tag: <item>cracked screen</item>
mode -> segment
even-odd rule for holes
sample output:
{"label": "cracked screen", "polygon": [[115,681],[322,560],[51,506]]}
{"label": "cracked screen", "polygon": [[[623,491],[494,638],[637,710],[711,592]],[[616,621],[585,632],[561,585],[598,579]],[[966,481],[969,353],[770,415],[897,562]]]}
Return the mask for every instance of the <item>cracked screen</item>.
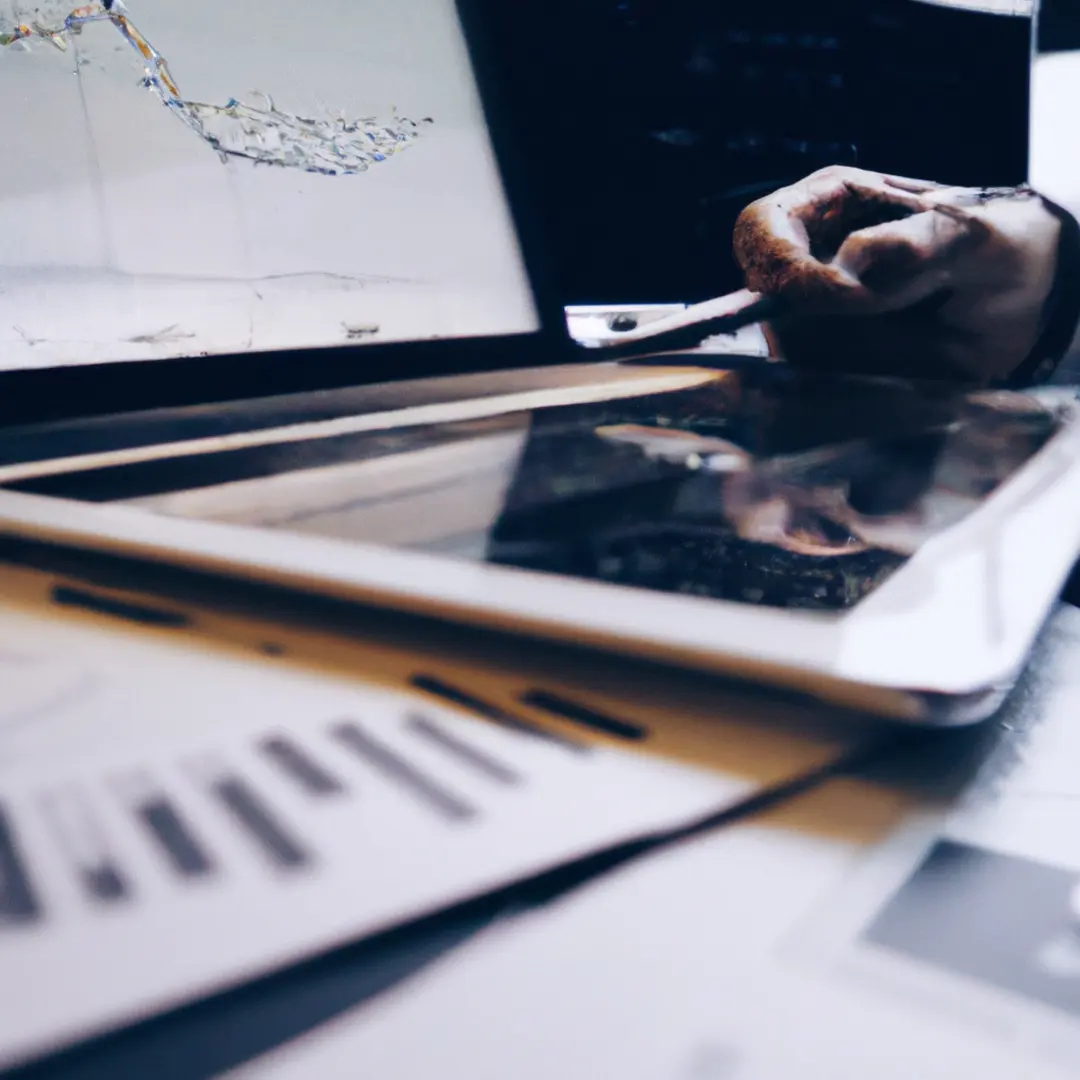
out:
{"label": "cracked screen", "polygon": [[202,0],[97,0],[80,7],[67,0],[0,0],[0,95],[5,102],[6,152],[0,159],[0,369],[307,348],[371,342],[490,336],[535,331],[538,319],[453,0],[316,0],[300,7],[289,0],[262,0],[256,5]]}

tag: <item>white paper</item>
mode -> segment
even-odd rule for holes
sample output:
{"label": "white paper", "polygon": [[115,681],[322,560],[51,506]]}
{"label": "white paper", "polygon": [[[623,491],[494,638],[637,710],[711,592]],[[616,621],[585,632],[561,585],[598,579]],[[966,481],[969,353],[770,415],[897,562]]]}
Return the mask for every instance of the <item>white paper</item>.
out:
{"label": "white paper", "polygon": [[[1051,833],[1072,845],[1080,822],[1060,797],[1063,783],[1076,792],[1080,743],[1075,694],[1080,681],[1080,612],[1066,607],[1055,616],[1029,684],[1004,718],[1004,737],[956,809],[945,798],[869,781],[838,779],[767,817],[654,855],[550,907],[506,922],[379,999],[232,1073],[234,1080],[346,1080],[361,1074],[415,1080],[435,1075],[467,1076],[472,1080],[618,1077],[622,1080],[764,1080],[798,1076],[813,1080],[1049,1079],[1074,1075],[1080,1022],[1043,1002],[953,975],[866,942],[866,929],[940,838],[1018,849],[1012,817],[1033,798],[1056,800],[1059,813]],[[1080,965],[1067,970],[1061,948],[1031,961],[1058,960],[1061,978],[1080,984]],[[1028,834],[1028,848],[1047,856],[1044,817]],[[995,898],[988,894],[965,914],[974,925]],[[1027,913],[1022,903],[1013,916],[1021,924]]]}
{"label": "white paper", "polygon": [[865,1080],[1049,1078],[1063,1074],[949,1019],[895,1007],[891,1001],[793,962],[783,953],[786,941],[810,911],[849,878],[862,855],[909,812],[904,800],[868,785],[838,780],[769,823],[736,827],[647,859],[543,912],[506,922],[391,993],[230,1074],[233,1080],[349,1080],[360,1075],[422,1080],[435,1075],[466,1076],[473,1080],[585,1080],[614,1077],[624,1080]]}
{"label": "white paper", "polygon": [[[731,805],[768,783],[819,768],[852,745],[853,737],[753,736],[767,760],[744,767],[745,745],[731,747],[731,767],[686,765],[668,757],[535,738],[335,672],[289,665],[175,630],[125,629],[124,622],[11,603],[0,609],[0,654],[8,677],[0,689],[0,864],[0,1066],[162,1010],[625,839],[686,823]],[[306,781],[286,767],[299,750],[309,760]],[[717,734],[731,733],[718,715]],[[10,596],[15,578],[0,582]]]}
{"label": "white paper", "polygon": [[920,1023],[929,1017],[944,1018],[958,1031],[1028,1055],[1035,1067],[1073,1067],[1080,1058],[1080,932],[1076,901],[1080,875],[1080,728],[1076,721],[1080,692],[1080,611],[1066,606],[1055,616],[1028,679],[1005,714],[1003,738],[956,809],[940,824],[903,829],[812,914],[790,951],[795,962],[847,991],[867,995]]}

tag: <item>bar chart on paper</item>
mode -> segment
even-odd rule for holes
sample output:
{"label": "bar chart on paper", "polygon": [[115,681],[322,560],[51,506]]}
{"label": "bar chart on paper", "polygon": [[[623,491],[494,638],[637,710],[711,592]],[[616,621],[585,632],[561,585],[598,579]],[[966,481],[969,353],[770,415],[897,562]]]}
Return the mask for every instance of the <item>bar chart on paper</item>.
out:
{"label": "bar chart on paper", "polygon": [[[0,805],[0,932],[31,927],[65,915],[63,898],[53,907],[37,876],[35,852],[51,847],[54,866],[70,877],[66,891],[94,910],[136,903],[166,889],[210,885],[236,873],[267,876],[311,874],[329,853],[311,838],[332,820],[341,824],[367,809],[366,816],[405,815],[415,837],[442,829],[483,828],[485,818],[499,812],[498,792],[526,792],[530,785],[529,767],[513,762],[515,746],[491,747],[491,736],[482,730],[461,733],[462,721],[417,708],[389,718],[380,713],[370,724],[348,718],[312,728],[306,737],[277,729],[253,733],[231,753],[204,752],[146,766],[114,767],[88,779],[43,783],[18,809]],[[31,852],[20,843],[17,832],[24,827],[39,838]],[[365,823],[358,820],[350,839],[355,842]]]}
{"label": "bar chart on paper", "polygon": [[742,739],[715,713],[717,697],[666,709],[673,725],[693,714],[699,741],[720,740],[711,761],[640,748],[686,742],[640,725],[641,703],[605,712],[594,697],[564,697],[551,680],[517,696],[519,709],[495,702],[483,677],[425,660],[398,682],[370,681],[361,668],[309,665],[193,633],[180,619],[134,630],[106,612],[71,611],[78,589],[41,589],[52,604],[32,604],[7,577],[0,613],[0,660],[19,692],[0,712],[0,1068],[176,1006],[612,845],[682,826],[735,805],[765,787],[823,768],[852,746],[850,737],[829,740],[744,725]]}

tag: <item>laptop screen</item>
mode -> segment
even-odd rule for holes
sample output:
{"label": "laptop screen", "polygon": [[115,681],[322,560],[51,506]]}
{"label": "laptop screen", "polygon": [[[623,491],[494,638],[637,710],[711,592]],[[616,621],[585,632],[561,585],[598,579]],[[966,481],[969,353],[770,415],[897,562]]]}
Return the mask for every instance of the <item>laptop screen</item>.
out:
{"label": "laptop screen", "polygon": [[[531,5],[479,0],[507,66],[507,94],[535,182],[560,294],[572,305],[679,302],[707,299],[742,287],[742,275],[730,253],[734,221],[748,203],[826,166],[847,165],[958,184],[1007,186],[1027,179],[1033,0],[754,0],[750,4],[693,0],[549,0]],[[577,150],[572,169],[552,148],[553,131],[572,139]]]}
{"label": "laptop screen", "polygon": [[0,90],[6,109],[6,152],[0,158],[0,370],[529,333],[539,329],[539,319],[454,0],[324,0],[300,6],[291,0],[262,0],[256,5],[186,0],[0,0]]}

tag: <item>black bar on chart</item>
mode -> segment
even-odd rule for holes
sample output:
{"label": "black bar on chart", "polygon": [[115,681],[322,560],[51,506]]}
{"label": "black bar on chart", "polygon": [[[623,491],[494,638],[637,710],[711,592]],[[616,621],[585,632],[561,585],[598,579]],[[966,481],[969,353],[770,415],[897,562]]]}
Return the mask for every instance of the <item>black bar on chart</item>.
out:
{"label": "black bar on chart", "polygon": [[410,678],[410,684],[417,689],[457,706],[515,732],[553,743],[577,752],[588,752],[589,747],[546,729],[540,725],[513,714],[493,703],[477,697],[470,693],[437,677],[425,674],[416,674]]}
{"label": "black bar on chart", "polygon": [[638,724],[618,718],[545,690],[533,689],[522,695],[523,704],[547,712],[591,730],[627,741],[643,741],[649,737],[649,730]]}
{"label": "black bar on chart", "polygon": [[524,782],[521,774],[508,767],[486,752],[477,748],[423,714],[411,714],[406,721],[406,727],[429,743],[439,748],[449,756],[491,779],[508,786],[516,786]]}
{"label": "black bar on chart", "polygon": [[43,909],[35,892],[23,859],[13,825],[0,805],[0,928],[6,923],[29,923],[39,921],[44,915]]}
{"label": "black bar on chart", "polygon": [[146,799],[136,807],[136,813],[150,832],[174,869],[183,877],[203,877],[214,873],[217,868],[215,862],[202,846],[176,808],[163,795]]}
{"label": "black bar on chart", "polygon": [[112,596],[97,594],[67,586],[57,586],[52,591],[53,602],[60,606],[73,607],[149,626],[168,628],[184,628],[190,624],[190,619],[182,613],[139,604]]}
{"label": "black bar on chart", "polygon": [[449,820],[462,821],[476,817],[478,812],[475,807],[428,776],[404,758],[367,734],[356,723],[344,722],[332,727],[331,733],[336,740],[400,787],[417,797],[428,806]]}
{"label": "black bar on chart", "polygon": [[258,794],[238,776],[223,775],[212,781],[210,788],[235,819],[258,844],[275,864],[284,869],[294,869],[308,865],[312,860],[311,854],[276,819],[273,813]]}
{"label": "black bar on chart", "polygon": [[272,736],[261,740],[258,745],[263,754],[284,774],[311,796],[323,798],[343,794],[346,786],[291,740],[278,736]]}

